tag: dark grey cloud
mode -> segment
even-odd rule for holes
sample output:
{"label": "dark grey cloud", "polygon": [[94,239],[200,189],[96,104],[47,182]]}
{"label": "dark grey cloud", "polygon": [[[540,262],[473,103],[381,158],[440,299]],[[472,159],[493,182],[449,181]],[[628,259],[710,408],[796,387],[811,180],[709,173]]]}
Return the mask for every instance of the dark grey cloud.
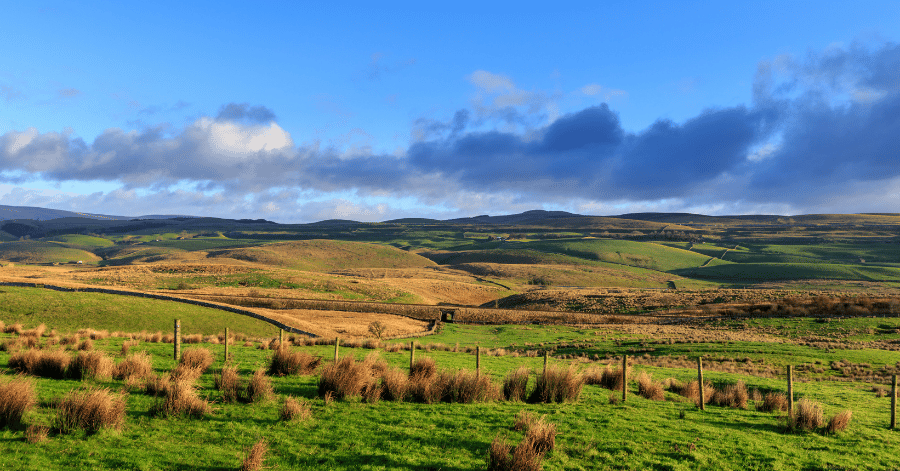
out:
{"label": "dark grey cloud", "polygon": [[[520,109],[532,99],[518,91],[505,77],[485,73],[476,77],[484,90],[509,92],[490,113],[508,110],[515,122],[528,123],[527,130],[484,130],[483,111],[460,109],[445,121],[419,120],[413,124],[418,136],[402,156],[345,152],[313,143],[297,145],[276,123],[274,113],[266,107],[232,103],[223,106],[214,119],[205,117],[178,131],[160,125],[137,131],[109,129],[89,143],[65,134],[30,130],[0,134],[0,169],[9,181],[38,177],[51,181],[100,180],[121,182],[125,192],[146,187],[162,195],[175,183],[192,182],[200,193],[220,192],[242,198],[267,193],[272,188],[288,188],[303,192],[347,192],[384,197],[411,197],[427,205],[449,208],[475,208],[493,204],[513,208],[579,201],[592,208],[592,202],[640,203],[669,200],[667,210],[678,210],[673,205],[702,208],[834,208],[849,209],[842,201],[893,201],[886,192],[900,193],[900,160],[895,139],[900,133],[900,47],[888,43],[872,50],[857,45],[799,58],[783,57],[760,63],[754,85],[754,102],[746,106],[709,109],[681,123],[662,119],[637,133],[623,129],[617,113],[604,104],[561,116],[549,124],[533,127],[533,115]],[[284,208],[286,199],[271,199],[265,203]]]}
{"label": "dark grey cloud", "polygon": [[263,106],[251,106],[247,103],[229,103],[221,107],[216,117],[217,120],[236,121],[252,123],[267,123],[276,119],[276,116],[273,111]]}

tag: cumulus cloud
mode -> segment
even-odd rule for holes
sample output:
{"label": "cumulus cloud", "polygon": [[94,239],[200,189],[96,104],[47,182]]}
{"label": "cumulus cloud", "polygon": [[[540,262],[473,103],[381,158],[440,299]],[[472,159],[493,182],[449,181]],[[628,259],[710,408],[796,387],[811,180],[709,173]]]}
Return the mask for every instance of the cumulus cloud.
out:
{"label": "cumulus cloud", "polygon": [[[399,217],[413,205],[431,215],[463,216],[475,213],[515,211],[540,207],[591,208],[611,214],[634,208],[720,212],[896,211],[900,190],[900,167],[897,163],[896,141],[900,128],[900,46],[888,44],[872,49],[856,45],[801,57],[782,56],[758,63],[751,104],[709,109],[681,123],[662,119],[643,130],[624,130],[615,110],[605,103],[546,120],[555,95],[520,89],[510,77],[481,70],[467,77],[477,91],[472,107],[458,110],[445,120],[419,119],[413,125],[414,140],[402,153],[374,154],[363,130],[346,135],[351,149],[322,148],[318,142],[296,143],[267,107],[235,103],[225,104],[215,117],[202,117],[180,130],[159,126],[137,131],[109,128],[89,143],[64,132],[9,131],[0,136],[0,180],[17,183],[32,177],[51,181],[100,180],[122,183],[121,191],[68,200],[88,204],[127,208],[151,202],[178,212],[216,214],[271,215],[277,220],[316,217],[371,220]],[[607,90],[593,83],[578,92],[595,96]],[[329,196],[352,190],[362,201]],[[501,124],[492,129],[483,126],[491,116]],[[416,203],[392,206],[383,199]],[[365,197],[383,198],[377,203],[363,203]]]}
{"label": "cumulus cloud", "polygon": [[236,121],[255,123],[267,123],[275,120],[276,116],[273,111],[263,106],[251,106],[247,103],[229,103],[221,107],[215,120]]}

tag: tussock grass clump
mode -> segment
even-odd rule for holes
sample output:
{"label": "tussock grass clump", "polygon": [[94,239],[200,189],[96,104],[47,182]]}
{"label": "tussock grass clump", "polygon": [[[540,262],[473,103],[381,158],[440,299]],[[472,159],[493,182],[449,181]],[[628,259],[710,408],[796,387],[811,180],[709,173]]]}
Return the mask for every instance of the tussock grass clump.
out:
{"label": "tussock grass clump", "polygon": [[193,367],[183,364],[179,364],[176,368],[170,371],[169,376],[170,381],[174,382],[179,381],[186,381],[192,383],[202,376],[203,370],[197,367]]}
{"label": "tussock grass clump", "polygon": [[27,442],[31,444],[40,443],[47,440],[50,429],[50,427],[42,424],[30,424],[26,429],[25,434],[25,438]]}
{"label": "tussock grass clump", "polygon": [[661,383],[653,382],[651,375],[643,371],[637,376],[638,390],[638,394],[646,399],[660,401],[665,400],[665,392]]}
{"label": "tussock grass clump", "polygon": [[21,372],[27,373],[36,376],[57,379],[63,379],[67,377],[68,368],[72,358],[66,352],[59,350],[45,351],[30,349],[23,352],[19,352],[12,355],[8,362],[9,367]]}
{"label": "tussock grass clump", "polygon": [[83,380],[88,379],[107,379],[111,377],[114,367],[114,363],[105,353],[97,351],[81,351],[76,357],[69,368],[72,377]]}
{"label": "tussock grass clump", "polygon": [[743,380],[735,384],[729,384],[715,391],[710,402],[714,405],[733,408],[746,409],[749,398],[749,394]]}
{"label": "tussock grass clump", "polygon": [[24,329],[21,323],[15,323],[13,324],[6,325],[2,328],[4,333],[20,335],[23,333]]}
{"label": "tussock grass clump", "polygon": [[428,378],[434,376],[437,371],[437,367],[435,362],[431,357],[426,357],[415,361],[410,368],[409,375],[410,377],[417,376],[422,376]]}
{"label": "tussock grass clump", "polygon": [[152,358],[147,352],[139,352],[141,353],[130,354],[123,360],[116,365],[113,370],[113,377],[128,382],[134,382],[150,378],[153,374]]}
{"label": "tussock grass clump", "polygon": [[797,403],[793,416],[789,418],[789,428],[793,430],[804,430],[808,431],[815,430],[821,427],[825,424],[822,407],[820,403],[804,398]]}
{"label": "tussock grass clump", "polygon": [[173,417],[178,416],[201,417],[209,412],[210,408],[207,402],[199,397],[191,381],[180,380],[171,381],[165,382],[162,399],[153,406],[152,411],[157,416]]}
{"label": "tussock grass clump", "polygon": [[410,391],[410,380],[406,373],[398,368],[390,368],[381,373],[382,398],[389,401],[402,402],[408,398]]}
{"label": "tussock grass clump", "polygon": [[441,401],[448,383],[453,379],[449,372],[443,371],[441,372],[427,376],[423,374],[418,374],[414,375],[409,378],[409,387],[410,395],[414,401],[429,404],[437,403]]}
{"label": "tussock grass clump", "polygon": [[228,403],[236,402],[240,399],[241,385],[241,379],[235,366],[225,366],[222,370],[220,375],[216,376],[215,381],[215,387],[223,393],[223,400]]}
{"label": "tussock grass clump", "polygon": [[520,412],[517,416],[517,428],[521,422],[525,432],[525,436],[521,443],[515,447],[510,446],[505,435],[498,434],[493,440],[489,449],[487,470],[492,471],[537,471],[541,469],[541,462],[547,453],[554,449],[557,432],[555,424],[546,423],[543,418],[537,418],[527,413]]}
{"label": "tussock grass clump", "polygon": [[0,426],[5,427],[17,427],[21,425],[24,414],[33,408],[37,402],[37,398],[32,381],[23,376],[19,376],[14,379],[0,383]]}
{"label": "tussock grass clump", "polygon": [[575,401],[579,398],[584,382],[584,378],[578,373],[572,365],[568,368],[553,365],[548,367],[546,371],[537,376],[534,389],[528,398],[528,402],[533,403],[567,402]]}
{"label": "tussock grass clump", "polygon": [[500,394],[498,389],[490,380],[487,376],[479,376],[476,372],[468,370],[460,370],[450,377],[446,384],[442,398],[445,402],[460,403],[469,403],[491,401],[497,399]]}
{"label": "tussock grass clump", "polygon": [[365,386],[374,381],[370,366],[366,361],[358,362],[353,357],[347,356],[325,367],[318,381],[318,393],[320,397],[325,397],[327,393],[331,392],[335,399],[341,400],[352,397],[360,396]]}
{"label": "tussock grass clump", "polygon": [[62,433],[69,433],[77,429],[83,430],[89,433],[95,433],[103,428],[120,429],[124,423],[125,411],[125,400],[121,395],[113,393],[107,388],[86,388],[71,391],[57,404],[57,414],[54,424],[54,428]]}
{"label": "tussock grass clump", "polygon": [[247,384],[245,392],[245,399],[249,402],[261,402],[270,399],[274,396],[274,391],[269,379],[265,374],[264,368],[258,368],[253,374]]}
{"label": "tussock grass clump", "polygon": [[508,401],[515,401],[520,402],[525,400],[527,396],[527,388],[531,371],[529,367],[521,366],[504,377],[502,390],[504,398]]}
{"label": "tussock grass clump", "polygon": [[[619,366],[614,368],[608,364],[605,368],[591,367],[584,373],[585,383],[591,385],[598,385],[604,388],[612,390],[622,390],[622,368]],[[626,370],[626,376],[630,377],[632,373],[630,365]]]}
{"label": "tussock grass clump", "polygon": [[384,351],[394,353],[400,352],[402,349],[402,345],[398,343],[391,343],[393,344],[388,344],[384,346]]}
{"label": "tussock grass clump", "polygon": [[45,324],[41,323],[40,325],[32,329],[22,331],[20,335],[26,336],[37,337],[42,337],[46,331],[47,327]]}
{"label": "tussock grass clump", "polygon": [[286,346],[275,349],[269,363],[268,374],[282,376],[287,375],[312,374],[321,363],[321,357],[311,355],[304,352],[293,352]]}
{"label": "tussock grass clump", "polygon": [[845,410],[838,413],[829,420],[826,429],[827,433],[835,433],[844,431],[848,428],[852,418],[852,410]]}
{"label": "tussock grass clump", "polygon": [[538,420],[538,417],[533,413],[524,409],[519,411],[516,415],[514,424],[513,428],[517,431],[522,431],[526,430],[534,423]]}
{"label": "tussock grass clump", "polygon": [[179,361],[179,365],[183,365],[192,368],[199,369],[203,373],[213,362],[213,355],[208,349],[200,347],[192,347],[184,350]]}
{"label": "tussock grass clump", "polygon": [[788,411],[788,403],[787,396],[783,393],[770,392],[765,395],[761,404],[757,404],[757,411],[769,412]]}
{"label": "tussock grass clump", "polygon": [[125,340],[121,346],[120,355],[124,357],[129,354],[131,348],[135,346],[140,344],[140,340]]}
{"label": "tussock grass clump", "polygon": [[302,399],[299,400],[291,396],[286,396],[282,405],[280,412],[280,419],[283,421],[306,421],[311,417],[312,413],[307,402]]}
{"label": "tussock grass clump", "polygon": [[88,351],[93,350],[94,346],[94,345],[93,341],[89,338],[84,340],[79,343],[78,344],[76,348],[79,351]]}
{"label": "tussock grass clump", "polygon": [[[700,405],[700,392],[699,383],[696,379],[687,383],[681,384],[673,383],[671,390],[680,395],[695,403],[695,405]],[[709,403],[714,395],[716,394],[716,390],[712,383],[704,380],[704,404]]]}
{"label": "tussock grass clump", "polygon": [[240,469],[242,471],[257,471],[263,468],[265,456],[268,451],[268,445],[264,439],[260,439],[251,447],[247,453],[247,455],[242,462]]}

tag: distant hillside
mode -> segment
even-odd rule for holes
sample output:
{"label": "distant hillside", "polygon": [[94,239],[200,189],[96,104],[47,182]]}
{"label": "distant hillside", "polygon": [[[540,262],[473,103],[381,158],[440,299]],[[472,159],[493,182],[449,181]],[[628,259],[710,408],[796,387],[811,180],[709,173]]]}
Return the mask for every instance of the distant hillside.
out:
{"label": "distant hillside", "polygon": [[0,205],[0,221],[24,219],[43,221],[62,218],[83,218],[99,220],[108,220],[112,221],[133,219],[131,217],[104,215],[100,214],[76,212],[36,207],[29,207]]}

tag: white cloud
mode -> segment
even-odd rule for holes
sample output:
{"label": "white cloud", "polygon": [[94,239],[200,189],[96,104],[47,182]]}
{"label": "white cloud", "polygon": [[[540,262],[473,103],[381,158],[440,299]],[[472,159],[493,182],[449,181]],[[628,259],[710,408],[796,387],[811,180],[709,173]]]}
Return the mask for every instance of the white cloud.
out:
{"label": "white cloud", "polygon": [[477,70],[468,76],[468,80],[473,84],[483,90],[490,93],[509,92],[515,91],[516,87],[513,82],[509,77],[482,70]]}

